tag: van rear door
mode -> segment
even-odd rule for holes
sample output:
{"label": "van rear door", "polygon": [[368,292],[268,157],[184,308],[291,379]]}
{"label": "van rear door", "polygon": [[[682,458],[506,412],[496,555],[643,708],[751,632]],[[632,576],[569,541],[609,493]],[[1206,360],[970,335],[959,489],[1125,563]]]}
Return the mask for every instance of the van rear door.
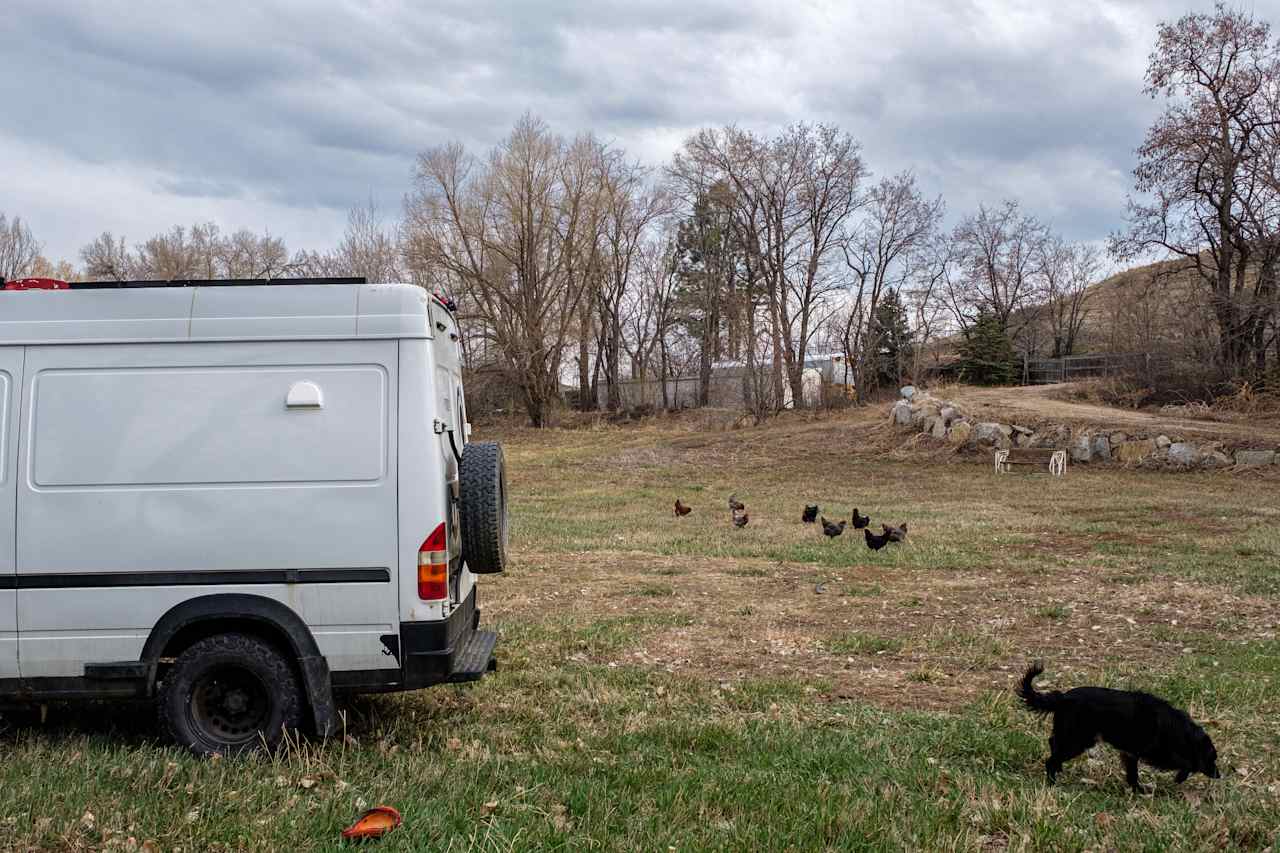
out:
{"label": "van rear door", "polygon": [[6,521],[0,523],[0,679],[18,677],[18,653],[16,611],[16,526],[13,522],[15,515],[17,446],[24,347],[0,347],[0,517]]}
{"label": "van rear door", "polygon": [[[466,440],[460,356],[456,321],[450,313],[437,304],[431,303],[430,316],[436,332],[432,340],[435,375],[436,411],[445,431],[438,439],[446,475],[447,493],[451,498],[459,493],[459,471],[455,452],[461,453]],[[450,498],[446,505],[450,507],[447,536],[449,550],[450,596],[455,603],[464,600],[475,580],[462,577],[460,522],[456,502]]]}

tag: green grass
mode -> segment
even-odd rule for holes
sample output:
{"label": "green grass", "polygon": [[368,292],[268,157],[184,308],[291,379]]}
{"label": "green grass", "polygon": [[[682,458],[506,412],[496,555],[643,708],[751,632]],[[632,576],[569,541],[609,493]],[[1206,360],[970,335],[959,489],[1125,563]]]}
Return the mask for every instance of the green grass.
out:
{"label": "green grass", "polygon": [[[892,457],[864,443],[863,421],[807,424],[796,419],[736,433],[702,434],[643,427],[507,435],[514,517],[514,568],[505,576],[481,578],[483,619],[500,631],[500,671],[477,684],[361,699],[347,709],[346,735],[322,744],[303,740],[269,759],[194,760],[161,742],[146,707],[52,708],[47,723],[0,719],[0,850],[175,850],[337,850],[339,830],[364,806],[385,802],[402,810],[406,825],[376,845],[378,850],[1183,850],[1260,849],[1280,843],[1280,644],[1265,614],[1280,594],[1275,480],[1071,469],[1065,479],[991,475],[986,464]],[[1055,687],[1092,683],[1157,691],[1203,720],[1219,746],[1225,779],[1173,785],[1169,774],[1142,770],[1154,796],[1129,794],[1116,755],[1105,746],[1069,764],[1053,789],[1042,781],[1048,726],[1017,706],[1006,686],[1041,642],[1059,641],[1046,677]],[[828,542],[797,520],[801,505],[817,500],[829,518],[857,507],[880,520],[911,522],[909,543],[872,554],[852,535]],[[749,506],[751,526],[735,531],[722,504],[732,490]],[[1168,595],[1113,614],[1116,597],[1154,588]],[[670,515],[676,495],[696,508],[685,520]]]}
{"label": "green grass", "polygon": [[840,636],[829,644],[829,648],[833,653],[842,654],[871,654],[890,653],[900,651],[904,643],[899,639],[891,637],[884,637],[859,633],[851,633]]}

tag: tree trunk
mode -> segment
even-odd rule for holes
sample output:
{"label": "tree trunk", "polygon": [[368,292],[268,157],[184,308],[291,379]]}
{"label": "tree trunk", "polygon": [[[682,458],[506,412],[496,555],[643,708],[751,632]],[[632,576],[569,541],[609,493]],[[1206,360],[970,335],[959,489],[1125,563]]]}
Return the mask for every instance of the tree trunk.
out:
{"label": "tree trunk", "polygon": [[659,381],[661,393],[662,404],[663,410],[670,410],[671,406],[670,404],[667,386],[670,373],[670,368],[668,351],[666,345],[665,337],[659,339],[660,353],[660,374]]}
{"label": "tree trunk", "polygon": [[584,298],[581,303],[580,313],[581,321],[578,362],[579,384],[579,408],[583,412],[591,411],[597,408],[597,401],[594,395],[591,381],[589,341],[591,336],[592,323],[589,299]]}
{"label": "tree trunk", "polygon": [[719,322],[719,313],[715,306],[713,295],[704,306],[704,320],[701,332],[699,368],[698,406],[705,407],[709,405],[709,400],[713,361],[715,357]]}
{"label": "tree trunk", "polygon": [[609,411],[614,412],[618,411],[622,405],[620,383],[621,329],[616,321],[611,324],[607,347],[606,380]]}

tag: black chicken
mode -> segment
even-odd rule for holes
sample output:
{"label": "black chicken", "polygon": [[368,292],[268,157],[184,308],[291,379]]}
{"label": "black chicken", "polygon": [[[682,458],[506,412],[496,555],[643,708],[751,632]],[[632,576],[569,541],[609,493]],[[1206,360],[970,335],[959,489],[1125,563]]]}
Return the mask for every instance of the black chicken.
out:
{"label": "black chicken", "polygon": [[802,523],[816,523],[819,510],[819,505],[805,505],[802,515]]}
{"label": "black chicken", "polygon": [[736,493],[729,496],[728,503],[729,508],[733,514],[742,512],[745,508],[744,504],[736,500]]}
{"label": "black chicken", "polygon": [[864,536],[867,547],[874,551],[877,551],[885,547],[891,541],[888,533],[876,536],[868,529],[864,528]]}
{"label": "black chicken", "polygon": [[905,541],[907,537],[907,523],[903,522],[900,526],[895,527],[887,524],[882,524],[883,533],[889,537],[889,541],[900,543]]}
{"label": "black chicken", "polygon": [[828,537],[833,538],[841,535],[845,528],[846,523],[843,519],[837,524],[833,524],[822,516],[821,521],[824,535]]}
{"label": "black chicken", "polygon": [[855,529],[865,529],[871,520],[869,516],[860,516],[856,507],[852,511],[852,524]]}
{"label": "black chicken", "polygon": [[692,508],[682,504],[681,500],[677,498],[674,505],[674,512],[675,516],[680,517],[687,515],[692,511]]}
{"label": "black chicken", "polygon": [[740,513],[735,512],[733,516],[733,523],[736,528],[742,528],[748,525],[749,519],[749,515],[744,511]]}

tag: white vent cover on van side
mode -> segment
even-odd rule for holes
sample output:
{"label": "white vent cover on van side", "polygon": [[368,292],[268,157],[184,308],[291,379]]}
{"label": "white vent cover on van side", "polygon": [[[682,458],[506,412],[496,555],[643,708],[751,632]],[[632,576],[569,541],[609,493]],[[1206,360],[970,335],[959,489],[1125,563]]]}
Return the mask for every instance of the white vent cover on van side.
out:
{"label": "white vent cover on van side", "polygon": [[308,381],[295,382],[290,388],[286,398],[286,407],[291,409],[298,408],[309,408],[316,409],[323,408],[323,394],[320,388],[315,383]]}

